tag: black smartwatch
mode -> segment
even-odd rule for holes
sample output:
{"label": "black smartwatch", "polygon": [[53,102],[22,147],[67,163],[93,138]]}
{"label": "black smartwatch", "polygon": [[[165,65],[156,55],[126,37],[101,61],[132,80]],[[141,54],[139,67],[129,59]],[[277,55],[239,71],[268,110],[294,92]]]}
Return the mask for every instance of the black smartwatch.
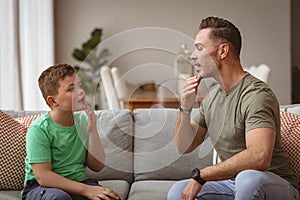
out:
{"label": "black smartwatch", "polygon": [[200,171],[198,168],[196,168],[192,171],[191,178],[195,180],[200,184],[203,185],[207,182],[205,180],[201,178]]}

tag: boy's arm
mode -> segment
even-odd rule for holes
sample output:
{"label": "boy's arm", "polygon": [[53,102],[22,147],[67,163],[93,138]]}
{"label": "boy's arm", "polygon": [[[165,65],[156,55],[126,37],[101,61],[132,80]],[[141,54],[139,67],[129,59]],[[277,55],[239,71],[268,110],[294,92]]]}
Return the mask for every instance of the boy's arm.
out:
{"label": "boy's arm", "polygon": [[35,164],[31,164],[34,174],[38,182],[41,186],[46,187],[57,188],[65,191],[69,193],[75,194],[87,197],[89,199],[95,199],[99,200],[100,198],[102,199],[109,200],[108,196],[110,196],[116,199],[118,199],[118,195],[111,190],[110,189],[98,186],[92,186],[84,184],[79,182],[73,181],[63,177],[52,171],[52,168],[51,163],[33,163]]}
{"label": "boy's arm", "polygon": [[105,161],[105,152],[100,139],[96,124],[96,116],[93,110],[91,110],[89,106],[85,104],[85,111],[88,117],[87,133],[89,134],[88,148],[87,159],[87,166],[94,171],[100,171],[103,169]]}

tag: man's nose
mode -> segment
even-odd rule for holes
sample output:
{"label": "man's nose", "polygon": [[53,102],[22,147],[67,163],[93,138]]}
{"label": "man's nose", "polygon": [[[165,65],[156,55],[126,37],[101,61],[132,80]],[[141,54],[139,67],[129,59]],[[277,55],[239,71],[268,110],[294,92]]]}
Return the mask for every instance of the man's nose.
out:
{"label": "man's nose", "polygon": [[191,54],[191,59],[195,61],[196,60],[196,56],[195,51]]}

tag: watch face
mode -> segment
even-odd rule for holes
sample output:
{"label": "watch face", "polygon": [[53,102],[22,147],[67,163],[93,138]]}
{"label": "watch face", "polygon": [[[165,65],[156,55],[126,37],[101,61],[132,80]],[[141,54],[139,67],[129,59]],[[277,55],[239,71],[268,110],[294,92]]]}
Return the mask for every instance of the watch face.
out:
{"label": "watch face", "polygon": [[192,177],[199,177],[199,170],[197,168],[193,170],[191,176]]}

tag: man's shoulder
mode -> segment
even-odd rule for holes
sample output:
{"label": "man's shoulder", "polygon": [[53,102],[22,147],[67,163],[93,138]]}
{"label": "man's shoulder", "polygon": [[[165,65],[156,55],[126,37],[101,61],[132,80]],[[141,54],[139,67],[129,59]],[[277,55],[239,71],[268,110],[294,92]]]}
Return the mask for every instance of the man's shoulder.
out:
{"label": "man's shoulder", "polygon": [[252,74],[247,74],[245,77],[245,82],[243,85],[241,96],[251,99],[255,99],[257,101],[263,100],[267,98],[271,100],[272,101],[277,101],[277,97],[276,96],[272,90],[268,85],[268,84],[251,75]]}

